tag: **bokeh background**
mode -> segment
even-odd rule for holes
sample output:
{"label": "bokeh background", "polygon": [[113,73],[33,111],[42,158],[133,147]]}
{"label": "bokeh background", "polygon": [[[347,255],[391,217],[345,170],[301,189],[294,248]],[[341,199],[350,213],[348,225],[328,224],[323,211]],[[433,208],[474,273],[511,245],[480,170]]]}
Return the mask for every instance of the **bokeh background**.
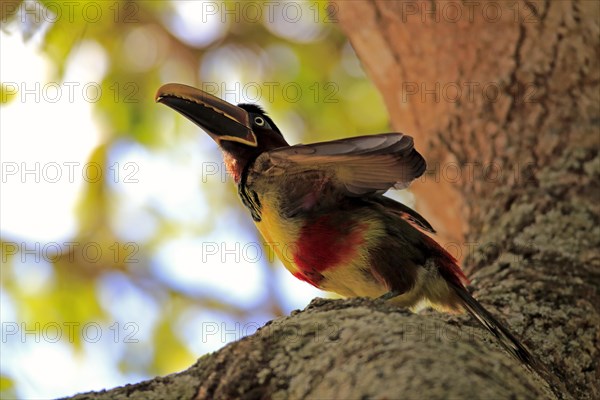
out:
{"label": "bokeh background", "polygon": [[206,134],[173,111],[153,101],[158,86],[172,81],[202,88],[233,103],[250,102],[262,104],[291,143],[322,141],[388,130],[388,117],[380,96],[365,75],[350,44],[335,24],[335,7],[318,1],[245,2],[241,1],[5,1],[1,3],[0,60],[0,149],[2,176],[0,197],[1,281],[1,398],[50,398],[125,384],[186,369],[199,357],[255,331],[271,319],[307,305],[313,297],[327,295],[292,277],[263,245],[225,172],[218,148]]}

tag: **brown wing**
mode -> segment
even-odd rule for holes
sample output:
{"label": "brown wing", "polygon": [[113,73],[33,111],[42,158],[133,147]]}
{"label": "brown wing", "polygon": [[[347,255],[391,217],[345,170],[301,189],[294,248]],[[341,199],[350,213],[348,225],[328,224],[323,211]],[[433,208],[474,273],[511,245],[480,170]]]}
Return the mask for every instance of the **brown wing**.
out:
{"label": "brown wing", "polygon": [[412,137],[397,133],[383,134],[357,137],[305,145],[299,145],[278,149],[268,152],[268,159],[274,168],[273,172],[279,171],[289,176],[294,175],[301,175],[311,171],[321,171],[330,180],[330,184],[337,186],[340,190],[345,190],[348,195],[358,196],[370,193],[383,192],[391,188],[400,189],[406,188],[412,180],[422,175],[426,168],[426,163],[422,156],[414,149]]}
{"label": "brown wing", "polygon": [[411,181],[422,175],[426,168],[425,159],[413,148],[413,138],[399,133],[379,134],[312,144],[291,146],[274,150],[261,154],[255,162],[252,175],[249,179],[250,184],[260,185],[265,182],[264,190],[271,190],[275,187],[282,196],[275,196],[285,200],[279,206],[280,210],[289,217],[303,211],[326,210],[334,206],[344,197],[361,197],[384,192],[391,188],[401,189],[407,187]]}

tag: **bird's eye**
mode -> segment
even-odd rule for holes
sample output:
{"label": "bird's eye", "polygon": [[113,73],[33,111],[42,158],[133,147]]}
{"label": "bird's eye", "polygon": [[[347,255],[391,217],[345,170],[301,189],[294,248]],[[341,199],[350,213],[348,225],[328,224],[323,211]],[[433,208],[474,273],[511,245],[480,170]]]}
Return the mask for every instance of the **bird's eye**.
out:
{"label": "bird's eye", "polygon": [[265,121],[262,117],[258,116],[254,118],[254,123],[259,126],[263,126],[265,125]]}

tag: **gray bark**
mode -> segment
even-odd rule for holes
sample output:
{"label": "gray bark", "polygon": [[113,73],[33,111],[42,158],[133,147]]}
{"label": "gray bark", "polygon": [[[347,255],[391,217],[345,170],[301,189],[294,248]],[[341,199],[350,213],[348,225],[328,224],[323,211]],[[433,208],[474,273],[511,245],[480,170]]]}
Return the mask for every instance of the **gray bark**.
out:
{"label": "gray bark", "polygon": [[551,398],[552,394],[541,379],[531,374],[497,346],[490,336],[478,329],[465,317],[458,318],[439,314],[415,315],[378,301],[364,299],[334,300],[315,299],[305,310],[274,321],[253,335],[231,344],[217,352],[203,357],[186,372],[104,392],[79,395],[72,399],[150,399],[154,398],[201,399],[223,399],[370,398],[442,399],[447,398]]}
{"label": "gray bark", "polygon": [[[442,243],[463,248],[463,263],[472,280],[475,297],[507,324],[551,372],[543,379],[520,366],[468,317],[428,312],[416,315],[370,300],[315,300],[307,309],[275,321],[255,334],[202,358],[186,372],[100,393],[83,394],[73,398],[207,398],[507,398],[600,398],[600,294],[599,155],[599,8],[597,2],[493,2],[503,12],[500,20],[493,22],[481,12],[487,2],[476,2],[472,21],[466,13],[459,21],[422,19],[424,8],[442,10],[446,2],[339,1],[333,9],[370,77],[380,90],[389,109],[394,128],[416,137],[416,146],[425,155],[433,171],[415,189],[420,210],[441,230]],[[498,95],[473,92],[471,98],[443,94],[443,87],[452,83],[464,88],[468,81],[498,89]],[[443,172],[447,165],[462,167],[462,179],[449,179]],[[422,97],[423,89],[434,88],[440,86],[438,102],[433,95]],[[418,15],[405,7],[417,4]],[[414,84],[421,90],[414,96]]]}

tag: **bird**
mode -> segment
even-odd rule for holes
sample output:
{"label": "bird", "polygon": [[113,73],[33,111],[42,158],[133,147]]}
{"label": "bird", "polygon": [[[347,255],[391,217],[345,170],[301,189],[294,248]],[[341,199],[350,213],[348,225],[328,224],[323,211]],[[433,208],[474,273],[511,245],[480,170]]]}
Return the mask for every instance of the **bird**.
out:
{"label": "bird", "polygon": [[413,137],[400,133],[387,133],[354,137],[318,143],[290,145],[267,113],[257,104],[232,104],[199,89],[178,83],[168,83],[158,89],[155,100],[180,113],[207,133],[220,147],[228,174],[232,177],[242,202],[249,212],[260,234],[293,276],[322,290],[336,293],[344,297],[367,297],[381,299],[414,311],[426,306],[444,312],[459,313],[466,309],[514,357],[530,369],[535,370],[541,367],[540,363],[516,337],[472,296],[466,286],[469,282],[455,258],[429,235],[436,232],[427,220],[411,208],[384,195],[389,189],[404,189],[426,171],[426,161],[414,147]]}

